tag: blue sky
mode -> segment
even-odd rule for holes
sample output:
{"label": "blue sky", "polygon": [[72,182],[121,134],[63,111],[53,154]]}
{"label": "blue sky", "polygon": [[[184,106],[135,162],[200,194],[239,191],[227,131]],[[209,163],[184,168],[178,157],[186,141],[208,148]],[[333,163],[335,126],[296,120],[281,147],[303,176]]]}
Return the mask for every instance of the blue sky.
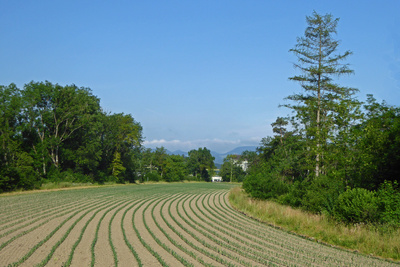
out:
{"label": "blue sky", "polygon": [[262,137],[272,135],[271,123],[279,116],[286,116],[290,111],[278,107],[286,96],[302,90],[298,84],[288,81],[288,77],[298,73],[293,67],[296,58],[288,52],[296,43],[296,38],[303,35],[306,26],[305,17],[315,11],[321,14],[329,13],[340,18],[337,39],[341,40],[340,51],[350,50],[354,53],[347,61],[355,71],[355,75],[337,80],[339,84],[359,88],[359,99],[364,100],[366,94],[373,94],[379,101],[383,100],[392,105],[400,105],[400,0],[378,1],[260,1],[209,0],[195,1],[53,1],[0,1],[0,84],[7,85],[13,82],[21,88],[30,81],[48,81],[62,85],[73,84],[91,88],[94,94],[101,99],[101,106],[107,111],[115,113],[130,113],[143,127],[144,145],[151,148],[163,146],[171,150],[181,149],[186,151],[203,147],[223,153],[239,146],[258,145]]}

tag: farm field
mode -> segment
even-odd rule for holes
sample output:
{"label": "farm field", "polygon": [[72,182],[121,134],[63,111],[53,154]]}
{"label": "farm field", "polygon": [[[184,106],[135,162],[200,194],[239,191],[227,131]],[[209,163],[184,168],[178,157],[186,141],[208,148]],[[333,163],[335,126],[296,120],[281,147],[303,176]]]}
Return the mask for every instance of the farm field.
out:
{"label": "farm field", "polygon": [[0,196],[0,266],[399,266],[393,263],[330,247],[296,236],[255,221],[234,210],[228,202],[229,191],[234,185],[219,183],[178,183],[170,184],[131,185],[30,193],[17,195]]}

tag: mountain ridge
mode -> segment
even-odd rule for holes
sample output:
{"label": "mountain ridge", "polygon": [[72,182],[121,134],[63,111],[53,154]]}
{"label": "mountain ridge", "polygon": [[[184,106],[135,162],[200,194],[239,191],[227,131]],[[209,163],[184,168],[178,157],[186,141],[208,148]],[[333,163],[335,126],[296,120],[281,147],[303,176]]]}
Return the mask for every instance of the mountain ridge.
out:
{"label": "mountain ridge", "polygon": [[[241,154],[245,151],[247,150],[250,151],[256,151],[257,147],[258,146],[239,146],[241,147],[237,147],[225,153],[221,153],[211,150],[210,151],[211,155],[215,158],[214,162],[216,163],[214,164],[222,164],[224,159],[227,155],[236,154]],[[167,154],[172,155],[181,155],[188,156],[188,152],[187,152],[180,150],[171,151],[167,149]]]}

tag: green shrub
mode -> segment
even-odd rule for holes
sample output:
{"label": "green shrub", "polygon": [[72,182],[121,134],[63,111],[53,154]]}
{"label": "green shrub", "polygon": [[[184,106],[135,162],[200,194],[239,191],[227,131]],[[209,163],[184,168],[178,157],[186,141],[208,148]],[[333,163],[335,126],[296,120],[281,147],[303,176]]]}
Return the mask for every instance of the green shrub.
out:
{"label": "green shrub", "polygon": [[336,201],[341,193],[345,191],[345,188],[342,182],[339,180],[329,176],[324,175],[314,179],[312,182],[303,182],[303,185],[306,191],[303,198],[302,207],[306,210],[317,213],[322,213],[333,214]]}
{"label": "green shrub", "polygon": [[385,224],[392,225],[398,227],[400,226],[400,192],[397,181],[393,183],[391,182],[385,181],[380,187],[377,193],[379,209],[380,213],[380,222]]}
{"label": "green shrub", "polygon": [[288,185],[283,182],[282,180],[271,174],[259,173],[249,175],[244,179],[243,184],[243,189],[253,197],[261,199],[269,199],[273,198],[275,199],[282,195],[288,193]]}
{"label": "green shrub", "polygon": [[296,181],[288,187],[288,193],[284,194],[279,197],[278,198],[278,202],[282,204],[287,205],[294,207],[299,207],[302,205],[306,190],[302,182],[298,181]]}
{"label": "green shrub", "polygon": [[93,180],[99,184],[101,184],[101,185],[109,182],[114,183],[116,182],[116,178],[110,175],[106,175],[108,174],[103,172],[98,172],[98,173]]}
{"label": "green shrub", "polygon": [[94,181],[93,177],[83,174],[79,172],[74,172],[73,170],[69,169],[65,171],[61,171],[57,169],[53,169],[49,172],[48,176],[48,180],[56,184],[63,182],[76,183],[93,183]]}
{"label": "green shrub", "polygon": [[158,182],[161,178],[159,174],[156,172],[150,172],[146,174],[145,173],[144,181],[154,181]]}
{"label": "green shrub", "polygon": [[356,188],[352,189],[348,188],[346,191],[339,195],[335,205],[334,214],[335,218],[348,223],[375,222],[378,220],[379,214],[378,215],[379,208],[378,204],[379,200],[375,193],[362,188]]}

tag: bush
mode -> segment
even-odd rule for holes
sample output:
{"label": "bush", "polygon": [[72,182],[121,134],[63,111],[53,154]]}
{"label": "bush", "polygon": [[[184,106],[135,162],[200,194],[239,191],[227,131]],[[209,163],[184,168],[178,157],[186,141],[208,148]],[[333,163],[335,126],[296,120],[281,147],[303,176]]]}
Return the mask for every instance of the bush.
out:
{"label": "bush", "polygon": [[282,195],[278,198],[278,202],[282,204],[287,205],[294,207],[299,207],[302,205],[306,190],[303,183],[299,181],[296,181],[288,187],[288,193]]}
{"label": "bush", "polygon": [[94,179],[93,180],[99,184],[104,184],[108,182],[115,183],[116,181],[115,177],[111,176],[112,175],[107,175],[107,173],[102,172],[98,172]]}
{"label": "bush", "polygon": [[304,181],[303,186],[306,192],[303,198],[302,207],[307,210],[313,212],[318,213],[322,213],[333,214],[336,201],[341,193],[345,191],[345,187],[341,181],[333,177],[322,175],[319,177],[314,179],[311,183]]}
{"label": "bush", "polygon": [[378,204],[379,200],[375,193],[362,188],[356,188],[352,189],[348,188],[346,191],[339,195],[338,199],[337,199],[334,211],[334,217],[339,220],[349,223],[375,222],[378,220],[379,214],[378,215],[379,208]]}
{"label": "bush", "polygon": [[65,171],[61,171],[57,169],[53,169],[49,172],[48,177],[49,181],[57,184],[61,182],[80,183],[93,183],[94,181],[93,177],[86,175],[83,174],[79,172],[74,172],[73,170],[69,169]]}
{"label": "bush", "polygon": [[380,187],[377,193],[379,209],[380,213],[380,222],[385,224],[392,225],[398,227],[400,226],[400,191],[398,187],[398,183],[395,181],[394,183],[385,181]]}
{"label": "bush", "polygon": [[153,181],[157,182],[161,179],[160,175],[156,172],[150,172],[146,174],[145,173],[144,181]]}
{"label": "bush", "polygon": [[253,174],[249,175],[244,179],[243,184],[243,188],[250,196],[261,199],[271,199],[271,198],[275,199],[282,195],[288,193],[288,186],[281,179],[277,178],[271,174],[259,173],[257,174]]}

